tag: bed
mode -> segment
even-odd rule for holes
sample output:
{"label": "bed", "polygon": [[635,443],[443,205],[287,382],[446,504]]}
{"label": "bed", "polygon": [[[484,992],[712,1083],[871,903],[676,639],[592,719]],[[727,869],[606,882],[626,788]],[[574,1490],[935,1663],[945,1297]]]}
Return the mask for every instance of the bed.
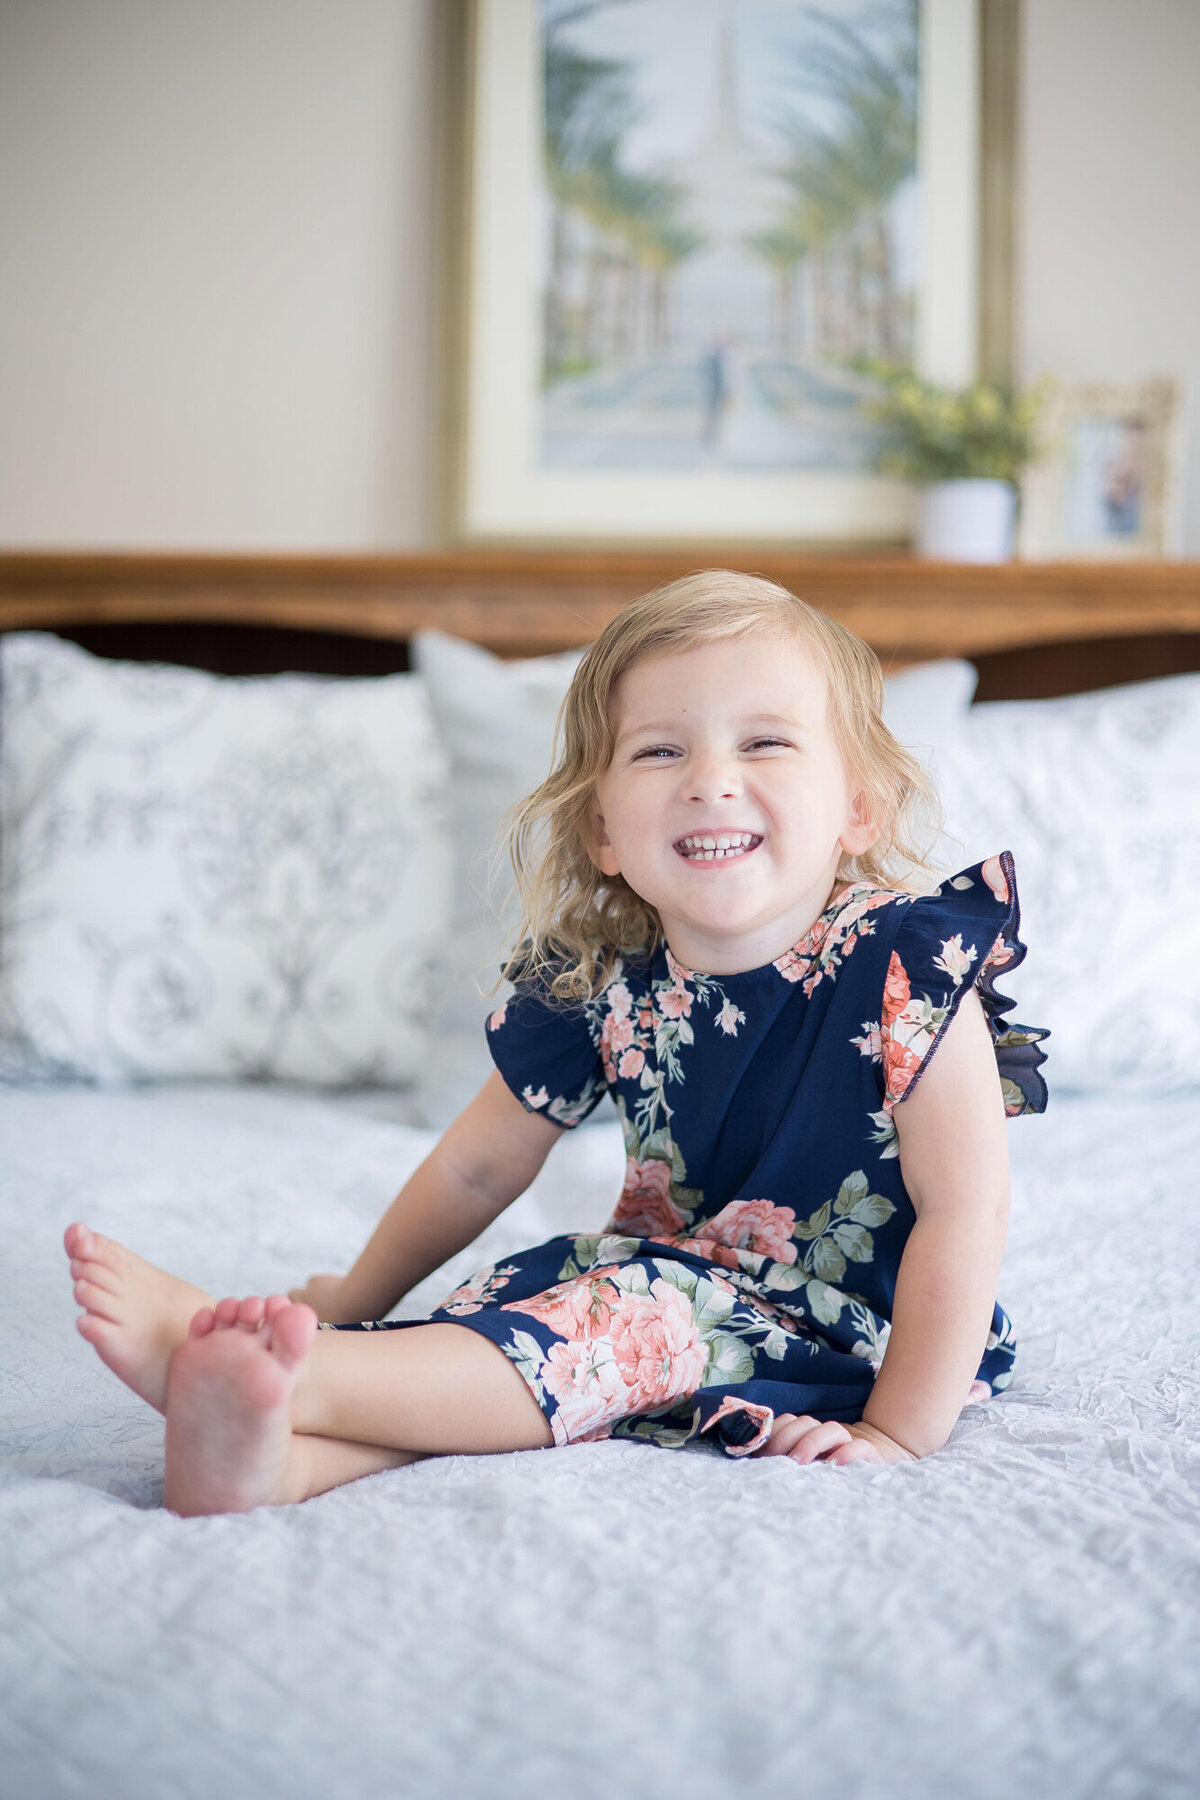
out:
{"label": "bed", "polygon": [[[615,1442],[509,1456],[433,1459],[339,1489],[299,1508],[184,1521],[161,1511],[162,1421],[116,1383],[77,1337],[59,1239],[80,1214],[214,1291],[270,1291],[314,1269],[341,1267],[433,1139],[384,1088],[339,1092],[274,1081],[180,1080],[150,1085],[15,1081],[0,1094],[0,1223],[8,1281],[0,1319],[4,1456],[0,1504],[0,1763],[13,1796],[430,1796],[830,1796],[1162,1800],[1194,1793],[1200,1738],[1200,1364],[1196,1186],[1200,1116],[1185,1020],[1170,1069],[1146,1055],[1059,1093],[1051,1043],[1049,1112],[1013,1126],[1014,1205],[1002,1294],[1021,1336],[1017,1378],[1007,1394],[965,1412],[945,1450],[916,1464],[836,1470]],[[616,1118],[565,1135],[534,1185],[480,1240],[401,1304],[413,1316],[477,1266],[559,1231],[598,1225],[610,1208],[623,1165]],[[979,649],[957,598],[958,636],[937,629],[938,601],[913,591],[903,645],[977,655],[995,734],[1034,728],[1009,713],[1053,662],[1026,619]],[[562,651],[594,629],[593,600],[544,571],[537,609],[492,575],[490,627],[449,618],[462,635],[511,651]],[[1151,676],[1160,721],[1192,693],[1196,595],[1179,587],[1154,617],[1160,662],[1131,661],[1138,614],[1097,637],[1126,638],[1114,674]],[[82,637],[114,622],[52,568],[10,558],[8,627],[46,626]],[[122,608],[145,629],[200,612],[151,569],[138,588],[125,567]],[[589,590],[602,608],[647,584],[612,556]],[[1114,679],[1076,629],[1075,686]],[[259,571],[224,589],[224,615],[246,621]],[[1056,715],[1104,746],[1086,692]],[[426,622],[392,583],[392,640]],[[292,603],[277,569],[271,607]]]}

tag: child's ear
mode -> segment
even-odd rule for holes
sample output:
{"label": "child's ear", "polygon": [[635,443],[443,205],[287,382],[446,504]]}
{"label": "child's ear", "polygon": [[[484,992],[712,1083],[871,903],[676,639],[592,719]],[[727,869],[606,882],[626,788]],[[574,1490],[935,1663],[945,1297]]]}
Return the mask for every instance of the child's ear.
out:
{"label": "child's ear", "polygon": [[879,839],[881,827],[872,818],[873,809],[870,797],[861,791],[854,796],[848,813],[846,825],[839,839],[842,850],[847,855],[853,857],[861,855]]}
{"label": "child's ear", "polygon": [[585,829],[582,835],[585,850],[589,858],[601,873],[611,877],[620,873],[618,862],[610,840],[606,832],[604,816],[596,805],[592,805],[587,815]]}

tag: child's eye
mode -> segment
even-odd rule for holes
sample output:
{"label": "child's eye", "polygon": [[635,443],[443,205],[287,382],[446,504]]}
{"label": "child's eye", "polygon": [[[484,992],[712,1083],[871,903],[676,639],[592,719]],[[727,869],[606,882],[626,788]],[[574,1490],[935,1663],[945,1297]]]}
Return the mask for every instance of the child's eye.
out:
{"label": "child's eye", "polygon": [[655,759],[673,756],[677,753],[672,747],[663,745],[645,747],[636,753],[633,760],[641,760],[645,758]]}
{"label": "child's eye", "polygon": [[765,737],[753,740],[746,747],[750,749],[756,749],[762,747],[787,747],[786,741],[778,738]]}

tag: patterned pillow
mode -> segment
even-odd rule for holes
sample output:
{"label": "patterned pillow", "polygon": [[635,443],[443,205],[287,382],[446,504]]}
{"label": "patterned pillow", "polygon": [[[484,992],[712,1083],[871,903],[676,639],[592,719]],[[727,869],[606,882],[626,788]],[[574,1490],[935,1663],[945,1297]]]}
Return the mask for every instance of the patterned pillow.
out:
{"label": "patterned pillow", "polygon": [[101,660],[46,633],[19,633],[0,640],[0,1069],[8,1080],[76,1078],[112,1082],[191,1077],[272,1077],[335,1085],[411,1082],[422,1064],[433,997],[433,967],[450,900],[449,843],[444,829],[445,771],[420,678],[410,674],[350,682],[295,675],[233,680],[182,668]]}
{"label": "patterned pillow", "polygon": [[952,869],[1003,848],[1013,851],[1028,960],[1001,989],[1016,995],[1019,1017],[1051,1028],[1046,1075],[1050,1091],[1119,1088],[1147,1093],[1194,1087],[1200,1080],[1200,962],[1195,949],[1190,905],[1200,886],[1200,675],[1184,675],[1049,701],[989,703],[973,709],[939,762],[950,842],[941,858]]}

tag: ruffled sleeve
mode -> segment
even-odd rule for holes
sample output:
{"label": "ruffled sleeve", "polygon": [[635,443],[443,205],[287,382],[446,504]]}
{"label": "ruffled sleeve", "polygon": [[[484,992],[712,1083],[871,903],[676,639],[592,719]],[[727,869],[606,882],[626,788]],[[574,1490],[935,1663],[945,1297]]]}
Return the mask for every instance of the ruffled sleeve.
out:
{"label": "ruffled sleeve", "polygon": [[586,1007],[549,1000],[542,982],[517,976],[513,994],[487,1019],[486,1031],[490,1053],[507,1086],[529,1111],[539,1113],[565,1129],[578,1126],[594,1109],[608,1088],[599,1049],[593,1039]]}
{"label": "ruffled sleeve", "polygon": [[1039,1068],[1046,1059],[1039,1046],[1049,1032],[1004,1020],[1015,1003],[995,991],[994,976],[1017,967],[1027,953],[1018,936],[1019,910],[1013,859],[1007,851],[947,879],[935,893],[903,906],[885,979],[880,1034],[887,1111],[911,1093],[941,1040],[962,999],[972,985],[978,990],[989,1026],[1001,1078],[1006,1113],[1011,1117],[1045,1111],[1047,1093]]}

